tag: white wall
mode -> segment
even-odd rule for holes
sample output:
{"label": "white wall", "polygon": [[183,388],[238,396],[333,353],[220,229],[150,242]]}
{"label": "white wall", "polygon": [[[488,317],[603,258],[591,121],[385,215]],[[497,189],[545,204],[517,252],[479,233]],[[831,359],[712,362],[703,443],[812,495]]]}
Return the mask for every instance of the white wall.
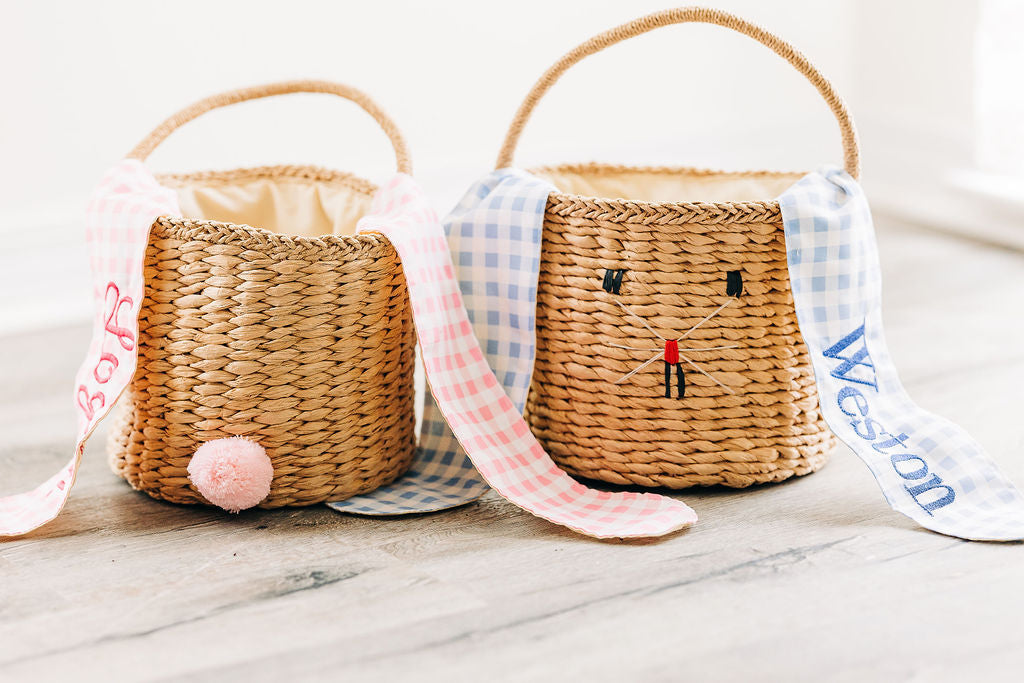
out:
{"label": "white wall", "polygon": [[1024,48],[1019,38],[1024,30],[1024,3],[1019,0],[959,0],[939,3],[932,0],[862,0],[856,4],[854,34],[862,37],[851,52],[855,111],[865,150],[864,184],[876,213],[881,211],[932,227],[1024,251],[1024,88]]}
{"label": "white wall", "polygon": [[[344,81],[369,91],[393,116],[408,136],[418,176],[444,211],[472,181],[492,165],[511,115],[535,78],[565,51],[599,31],[669,5],[663,0],[576,0],[497,3],[468,0],[353,2],[118,1],[5,3],[0,55],[3,105],[0,113],[0,321],[9,330],[89,315],[78,216],[96,178],[164,117],[200,97],[225,89],[287,78],[323,78]],[[749,39],[713,26],[666,28],[592,57],[567,75],[538,108],[523,137],[518,161],[525,165],[559,161],[586,160],[802,169],[841,159],[837,128],[813,89],[786,64]],[[151,167],[162,171],[286,162],[316,162],[382,180],[393,167],[385,139],[362,112],[324,97],[295,97],[238,106],[191,123],[153,155]],[[903,16],[886,2],[799,0],[709,2],[771,28],[801,49],[830,77],[856,114],[863,93],[867,108],[878,106],[871,92],[901,93],[909,103],[929,107],[944,78],[934,74],[908,91],[901,71],[863,59],[865,41],[894,40],[921,26],[921,17]],[[42,294],[29,298],[16,294],[26,281],[38,285]],[[952,17],[942,30],[971,31]],[[866,166],[871,167],[871,143],[865,146]]]}

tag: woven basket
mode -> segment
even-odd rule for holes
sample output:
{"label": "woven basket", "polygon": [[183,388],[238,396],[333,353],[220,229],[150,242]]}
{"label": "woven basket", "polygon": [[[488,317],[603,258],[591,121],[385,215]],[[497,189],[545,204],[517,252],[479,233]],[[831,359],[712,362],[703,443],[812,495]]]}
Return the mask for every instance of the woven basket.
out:
{"label": "woven basket", "polygon": [[[533,431],[558,464],[573,475],[615,483],[675,488],[720,484],[739,488],[810,473],[821,467],[836,442],[819,410],[811,363],[797,323],[788,275],[783,227],[778,202],[770,201],[803,175],[765,172],[730,173],[680,168],[642,168],[589,164],[535,169],[562,191],[551,194],[546,207],[538,288],[536,363],[526,413]],[[755,25],[716,10],[685,8],[657,13],[601,34],[571,51],[542,76],[518,110],[499,156],[498,168],[510,166],[522,128],[540,98],[572,64],[612,44],[670,23],[703,22],[733,29],[766,45],[805,75],[829,104],[841,127],[847,171],[857,177],[859,164],[855,132],[845,106],[824,77],[795,49]]]}
{"label": "woven basket", "polygon": [[[196,448],[209,440],[237,435],[253,439],[265,448],[275,469],[270,494],[259,506],[267,508],[340,500],[390,483],[408,468],[414,453],[414,333],[404,276],[395,249],[383,236],[320,234],[351,231],[358,217],[368,209],[375,186],[351,175],[317,168],[289,166],[157,177],[163,185],[178,189],[183,213],[194,218],[162,217],[153,225],[145,263],[146,293],[139,320],[139,366],[122,402],[119,424],[112,428],[108,448],[113,469],[135,488],[159,499],[181,503],[206,502],[189,481],[186,468]],[[128,156],[142,160],[177,127],[211,109],[252,99],[297,92],[329,93],[354,101],[375,118],[393,142],[400,172],[410,172],[405,144],[391,120],[364,94],[346,86],[322,82],[291,82],[237,91],[203,100],[165,121]]]}

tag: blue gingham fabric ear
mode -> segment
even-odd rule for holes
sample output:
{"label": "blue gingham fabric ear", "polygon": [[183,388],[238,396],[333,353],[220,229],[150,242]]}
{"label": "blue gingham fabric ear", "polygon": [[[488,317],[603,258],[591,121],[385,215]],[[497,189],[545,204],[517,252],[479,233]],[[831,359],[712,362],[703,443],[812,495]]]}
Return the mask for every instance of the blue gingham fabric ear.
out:
{"label": "blue gingham fabric ear", "polygon": [[[536,294],[544,210],[552,185],[514,168],[495,171],[473,186],[443,222],[465,305],[476,336],[481,342],[486,359],[517,410],[523,412],[533,370],[535,343]],[[327,504],[336,511],[366,515],[397,515],[438,511],[474,501],[489,489],[474,467],[443,418],[431,393],[427,390],[418,451],[409,472],[395,482],[367,494]]]}
{"label": "blue gingham fabric ear", "polygon": [[830,429],[867,464],[891,506],[930,530],[964,539],[1010,541],[1024,539],[1024,498],[983,450],[962,428],[917,406],[903,388],[887,348],[881,319],[881,277],[873,225],[867,200],[859,184],[847,173],[835,167],[805,176],[779,197],[786,239],[788,265],[799,326],[812,358],[821,409]]}
{"label": "blue gingham fabric ear", "polygon": [[[870,211],[859,184],[844,171],[829,168],[806,176],[779,197],[785,231],[790,277],[800,328],[812,357],[821,409],[831,429],[865,461],[892,507],[933,531],[973,540],[1024,540],[1024,499],[976,442],[959,427],[916,406],[904,391],[886,348],[880,314],[881,281]],[[473,187],[444,223],[461,289],[475,332],[490,364],[517,409],[522,412],[532,373],[535,350],[536,289],[545,202],[552,186],[519,170],[505,169],[493,173]],[[370,494],[331,504],[337,511],[383,515],[434,511],[468,503],[488,490],[427,395],[419,453],[410,472],[396,483]],[[741,279],[728,284],[737,294],[743,290]]]}

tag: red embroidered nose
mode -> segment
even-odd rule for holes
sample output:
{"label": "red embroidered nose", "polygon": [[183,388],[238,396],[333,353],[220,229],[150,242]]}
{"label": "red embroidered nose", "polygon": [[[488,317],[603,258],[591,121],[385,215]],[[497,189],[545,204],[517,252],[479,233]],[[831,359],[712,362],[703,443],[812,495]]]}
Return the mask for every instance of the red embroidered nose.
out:
{"label": "red embroidered nose", "polygon": [[674,340],[666,340],[665,344],[664,359],[665,362],[671,364],[675,364],[679,362],[678,342]]}

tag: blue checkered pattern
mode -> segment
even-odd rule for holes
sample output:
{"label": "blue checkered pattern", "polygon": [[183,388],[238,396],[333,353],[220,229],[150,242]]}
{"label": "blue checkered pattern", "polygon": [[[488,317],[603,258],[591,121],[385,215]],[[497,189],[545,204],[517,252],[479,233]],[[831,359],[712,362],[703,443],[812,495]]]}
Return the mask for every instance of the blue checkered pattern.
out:
{"label": "blue checkered pattern", "polygon": [[891,506],[930,530],[971,540],[1024,540],[1024,499],[977,443],[963,429],[918,407],[908,396],[899,379],[886,346],[881,319],[881,277],[872,221],[866,199],[857,181],[840,169],[828,168],[804,177],[779,198],[784,224],[790,274],[800,329],[812,357],[821,410],[832,431],[856,452],[869,467]]}
{"label": "blue checkered pattern", "polygon": [[[463,299],[476,336],[494,373],[519,412],[524,408],[534,364],[536,294],[543,218],[546,201],[554,187],[521,171],[506,169],[494,172],[473,187],[445,220],[445,228]],[[431,512],[458,506],[480,498],[488,489],[445,422],[430,392],[426,393],[419,448],[410,471],[396,482],[367,494],[328,504],[340,512],[370,515],[394,515]]]}

